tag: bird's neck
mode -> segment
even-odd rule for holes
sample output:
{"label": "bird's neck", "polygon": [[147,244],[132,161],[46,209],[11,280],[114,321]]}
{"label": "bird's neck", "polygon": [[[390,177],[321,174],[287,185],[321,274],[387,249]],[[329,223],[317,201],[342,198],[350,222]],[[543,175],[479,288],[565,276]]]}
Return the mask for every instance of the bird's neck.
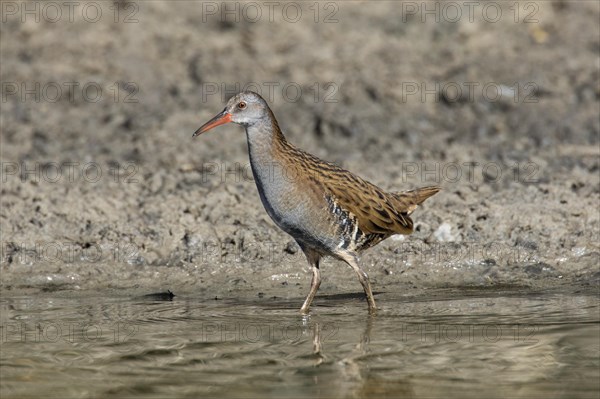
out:
{"label": "bird's neck", "polygon": [[287,144],[287,142],[273,114],[269,109],[270,118],[264,118],[258,122],[246,127],[246,132],[251,163],[255,164],[256,167],[277,162],[277,155],[283,151]]}

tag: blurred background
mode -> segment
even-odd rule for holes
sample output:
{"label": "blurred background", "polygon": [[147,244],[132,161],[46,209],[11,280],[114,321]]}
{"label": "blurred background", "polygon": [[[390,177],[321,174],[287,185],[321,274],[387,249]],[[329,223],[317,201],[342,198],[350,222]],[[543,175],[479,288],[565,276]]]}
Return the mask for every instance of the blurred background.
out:
{"label": "blurred background", "polygon": [[230,124],[193,140],[190,134],[221,109],[229,96],[248,88],[265,96],[289,140],[309,152],[336,163],[391,191],[438,183],[446,189],[416,214],[417,232],[408,241],[390,241],[369,253],[366,262],[374,275],[392,280],[404,270],[423,283],[477,284],[521,282],[544,278],[554,285],[559,275],[597,283],[599,166],[599,6],[597,2],[479,2],[468,5],[452,2],[205,2],[199,1],[79,2],[75,5],[47,2],[2,2],[2,113],[2,261],[5,287],[63,286],[76,287],[131,285],[132,278],[141,286],[163,287],[171,283],[193,289],[216,278],[235,286],[240,275],[258,278],[294,271],[304,287],[308,269],[291,238],[280,232],[265,214],[252,180],[243,128]]}

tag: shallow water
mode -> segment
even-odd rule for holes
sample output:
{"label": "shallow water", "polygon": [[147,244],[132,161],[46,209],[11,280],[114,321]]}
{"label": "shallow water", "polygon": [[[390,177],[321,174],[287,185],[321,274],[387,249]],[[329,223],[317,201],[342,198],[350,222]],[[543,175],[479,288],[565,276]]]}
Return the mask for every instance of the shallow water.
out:
{"label": "shallow water", "polygon": [[68,298],[45,295],[2,298],[0,305],[2,334],[1,365],[1,395],[3,399],[11,397],[212,397],[291,398],[314,397],[330,398],[363,397],[383,398],[420,397],[526,398],[581,397],[597,398],[600,391],[600,310],[598,297],[594,295],[521,295],[514,293],[462,293],[454,291],[438,291],[427,297],[408,298],[386,294],[377,295],[380,312],[375,318],[367,316],[365,301],[350,297],[317,298],[312,316],[302,317],[297,313],[298,301],[265,298],[255,301],[233,300],[208,300],[204,298],[177,296],[171,301],[156,301],[145,298],[106,298],[102,296]]}

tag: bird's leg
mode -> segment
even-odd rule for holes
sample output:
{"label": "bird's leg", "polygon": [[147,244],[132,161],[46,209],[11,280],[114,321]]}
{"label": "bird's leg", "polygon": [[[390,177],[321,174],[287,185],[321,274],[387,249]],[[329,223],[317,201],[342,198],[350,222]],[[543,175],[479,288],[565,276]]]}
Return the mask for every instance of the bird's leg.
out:
{"label": "bird's leg", "polygon": [[310,291],[299,312],[303,314],[308,314],[310,306],[314,298],[321,283],[321,279],[319,265],[319,255],[313,252],[309,252],[305,250],[305,253],[308,261],[311,266],[313,274],[311,282],[311,286]]}
{"label": "bird's leg", "polygon": [[376,306],[368,276],[366,272],[362,270],[358,263],[358,259],[356,255],[346,253],[342,254],[337,255],[348,264],[356,273],[361,284],[363,288],[368,301],[369,313],[375,314],[377,309]]}

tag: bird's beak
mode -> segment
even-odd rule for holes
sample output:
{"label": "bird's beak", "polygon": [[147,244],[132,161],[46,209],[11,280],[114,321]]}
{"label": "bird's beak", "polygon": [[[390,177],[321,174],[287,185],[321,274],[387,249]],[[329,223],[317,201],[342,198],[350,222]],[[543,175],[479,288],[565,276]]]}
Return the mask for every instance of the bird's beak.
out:
{"label": "bird's beak", "polygon": [[218,114],[199,128],[193,135],[193,138],[217,126],[222,125],[228,123],[232,121],[232,115],[224,109],[223,111]]}

